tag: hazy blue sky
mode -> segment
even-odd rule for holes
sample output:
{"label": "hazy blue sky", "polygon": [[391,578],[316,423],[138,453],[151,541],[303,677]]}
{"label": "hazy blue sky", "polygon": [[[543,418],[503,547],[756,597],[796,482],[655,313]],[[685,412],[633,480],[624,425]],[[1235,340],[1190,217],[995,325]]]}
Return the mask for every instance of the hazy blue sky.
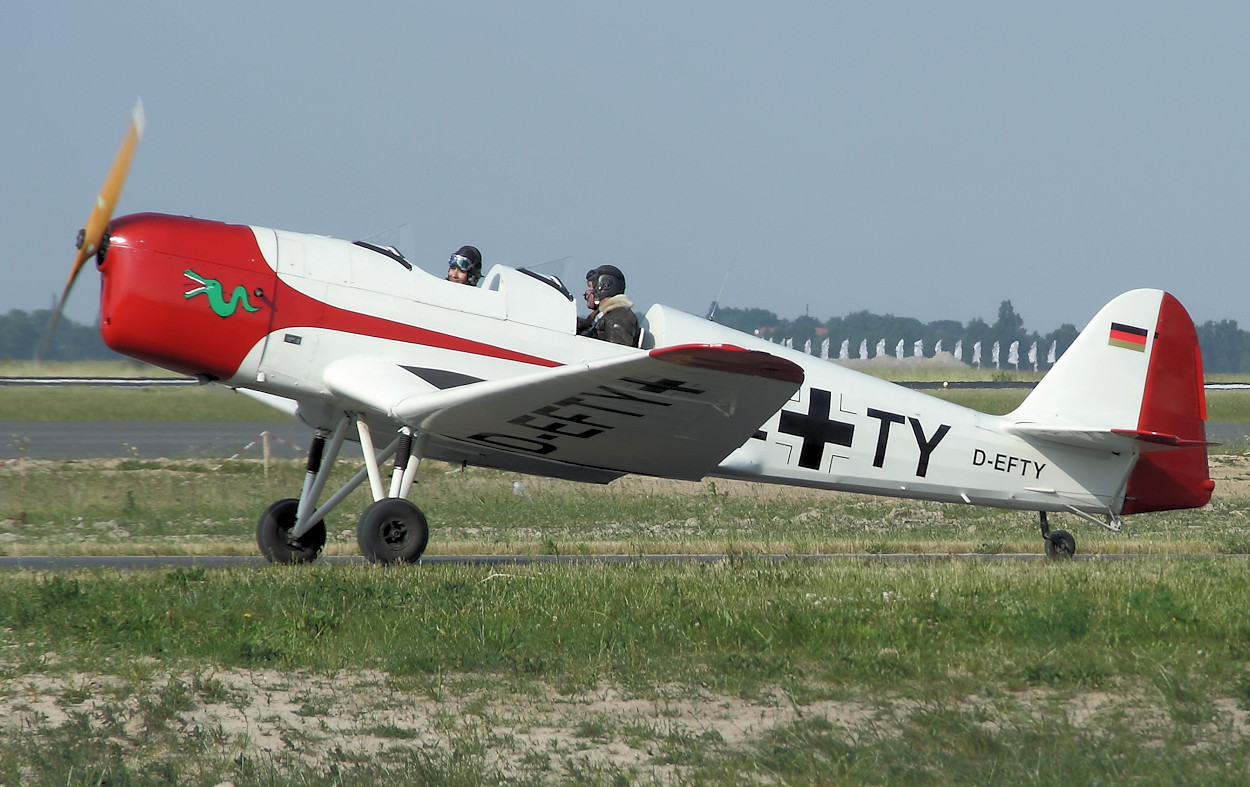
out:
{"label": "hazy blue sky", "polygon": [[[1137,286],[1162,287],[1177,295],[1198,321],[1231,318],[1250,329],[1247,263],[1250,250],[1250,4],[1125,2],[961,3],[527,2],[75,3],[15,1],[0,12],[0,82],[3,86],[0,310],[47,308],[68,274],[76,234],[107,171],[136,98],[142,98],[149,122],[118,212],[161,211],[352,238],[406,224],[401,245],[411,259],[441,274],[448,253],[465,242],[480,246],[487,263],[532,264],[569,255],[574,287],[586,269],[607,262],[623,268],[637,302],[662,302],[702,314],[724,285],[721,304],[826,318],[864,309],[923,319],[993,319],[1007,298],[1032,330],[1084,324],[1110,297]],[[99,275],[88,268],[71,299],[68,316],[83,323],[94,318]]]}

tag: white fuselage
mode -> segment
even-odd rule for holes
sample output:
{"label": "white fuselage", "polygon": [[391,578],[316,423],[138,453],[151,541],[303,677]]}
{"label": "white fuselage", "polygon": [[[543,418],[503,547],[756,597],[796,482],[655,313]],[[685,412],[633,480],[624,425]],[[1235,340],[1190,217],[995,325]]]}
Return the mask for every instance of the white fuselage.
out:
{"label": "white fuselage", "polygon": [[[986,415],[659,305],[640,315],[646,348],[691,344],[725,344],[766,351],[801,365],[807,377],[793,399],[761,425],[757,434],[722,460],[715,476],[875,494],[1033,510],[1077,509],[1092,513],[1117,513],[1137,453],[1096,451],[1010,434],[1006,417]],[[575,336],[577,303],[553,286],[522,271],[495,265],[476,288],[452,283],[419,270],[410,271],[384,255],[340,240],[255,228],[260,249],[284,285],[331,311],[367,315],[401,331],[376,330],[371,336],[315,322],[276,330],[250,352],[229,385],[245,386],[300,401],[302,418],[321,427],[336,417],[321,371],[338,359],[368,357],[474,381],[523,376],[539,368],[592,361],[638,350]],[[493,464],[536,472],[544,469],[496,457]],[[455,447],[434,445],[430,455],[457,460]]]}

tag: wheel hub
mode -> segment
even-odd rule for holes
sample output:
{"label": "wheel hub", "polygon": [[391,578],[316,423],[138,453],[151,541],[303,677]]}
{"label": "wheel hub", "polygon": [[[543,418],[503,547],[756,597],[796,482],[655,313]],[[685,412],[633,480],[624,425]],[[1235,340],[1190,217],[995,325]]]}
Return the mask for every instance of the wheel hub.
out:
{"label": "wheel hub", "polygon": [[410,533],[409,529],[405,523],[399,520],[390,520],[382,525],[381,530],[381,535],[382,539],[389,547],[397,549],[401,548],[406,544],[410,537]]}

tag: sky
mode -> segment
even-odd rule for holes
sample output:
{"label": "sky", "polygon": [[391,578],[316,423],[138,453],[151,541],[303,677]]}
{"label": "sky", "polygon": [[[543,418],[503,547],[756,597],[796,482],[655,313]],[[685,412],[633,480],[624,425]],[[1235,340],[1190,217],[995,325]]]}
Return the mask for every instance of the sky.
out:
{"label": "sky", "polygon": [[[1175,293],[1197,322],[1231,319],[1250,329],[1247,260],[1250,256],[1250,4],[1134,2],[559,2],[127,2],[16,2],[0,12],[0,73],[5,119],[0,125],[0,312],[50,308],[70,272],[75,234],[85,221],[138,98],[148,121],[116,214],[156,211],[354,239],[383,235],[417,264],[441,276],[449,253],[465,243],[479,246],[486,262],[523,266],[568,257],[566,283],[580,293],[582,272],[604,263],[620,267],[639,306],[658,302],[703,315],[710,303],[825,319],[864,310],[921,319],[994,320],[1007,299],[1030,331],[1084,324],[1114,295],[1142,286]],[[65,314],[81,324],[94,321],[100,277],[89,265],[75,287]]]}

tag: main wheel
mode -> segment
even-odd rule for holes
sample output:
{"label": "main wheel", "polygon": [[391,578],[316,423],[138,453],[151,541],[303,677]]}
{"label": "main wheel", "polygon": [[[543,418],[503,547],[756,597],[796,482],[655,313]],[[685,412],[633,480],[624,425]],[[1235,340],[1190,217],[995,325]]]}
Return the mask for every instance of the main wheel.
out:
{"label": "main wheel", "polygon": [[283,499],[274,503],[263,513],[258,522],[256,536],[260,551],[271,563],[303,563],[315,560],[326,543],[327,534],[324,522],[320,522],[297,540],[291,538],[290,533],[296,523],[299,501],[295,499]]}
{"label": "main wheel", "polygon": [[1075,553],[1075,540],[1071,534],[1063,530],[1055,530],[1044,536],[1045,555],[1051,560],[1071,559]]}
{"label": "main wheel", "polygon": [[390,563],[398,561],[412,563],[417,561],[423,553],[428,542],[428,528],[425,516],[415,505],[402,498],[385,498],[370,505],[362,515],[358,525],[357,538],[362,553],[370,562]]}

